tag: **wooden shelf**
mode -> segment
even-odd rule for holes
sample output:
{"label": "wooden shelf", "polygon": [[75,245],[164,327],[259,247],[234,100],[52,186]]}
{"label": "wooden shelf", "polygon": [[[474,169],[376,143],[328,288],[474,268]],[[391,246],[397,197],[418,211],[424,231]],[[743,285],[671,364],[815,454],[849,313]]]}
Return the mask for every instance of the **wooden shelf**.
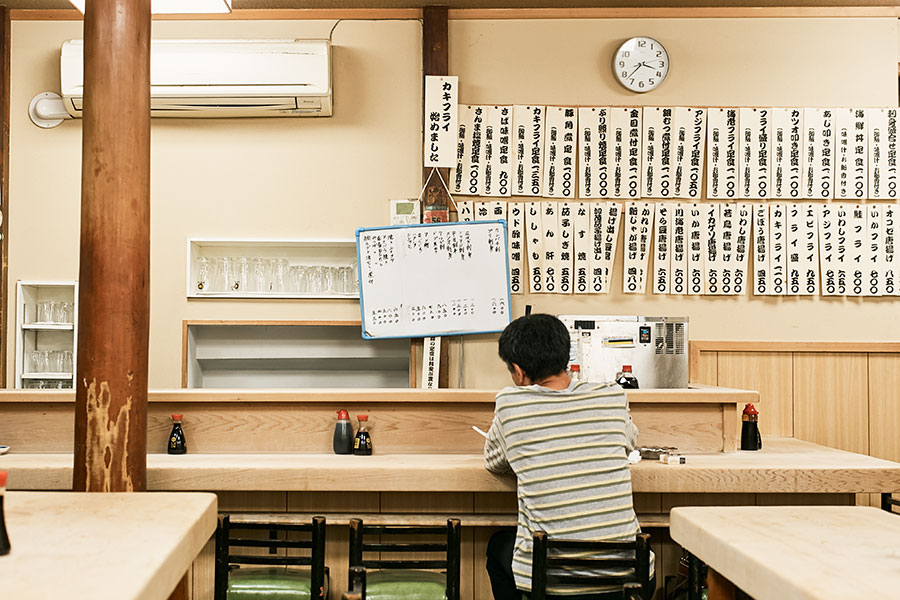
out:
{"label": "wooden shelf", "polygon": [[26,331],[74,331],[74,324],[68,323],[65,324],[61,323],[27,323],[22,325],[22,329]]}
{"label": "wooden shelf", "polygon": [[71,380],[73,377],[73,373],[69,372],[48,372],[46,373],[22,373],[20,378],[30,380],[50,379]]}

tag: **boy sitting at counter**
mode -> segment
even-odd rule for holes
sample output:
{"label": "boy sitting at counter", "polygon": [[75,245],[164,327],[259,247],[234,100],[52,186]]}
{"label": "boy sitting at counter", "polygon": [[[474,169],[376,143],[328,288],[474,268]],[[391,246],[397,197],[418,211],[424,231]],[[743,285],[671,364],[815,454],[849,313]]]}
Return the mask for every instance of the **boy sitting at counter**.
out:
{"label": "boy sitting at counter", "polygon": [[[571,343],[566,327],[555,317],[545,313],[522,316],[506,326],[499,340],[499,356],[506,364],[515,387],[508,387],[497,393],[495,413],[484,448],[485,468],[496,473],[513,472],[518,479],[518,531],[499,531],[491,537],[487,549],[487,567],[495,600],[518,600],[531,589],[532,539],[534,531],[543,530],[552,538],[608,540],[633,540],[640,530],[633,506],[631,481],[627,453],[634,449],[638,432],[628,412],[625,394],[616,383],[593,383],[573,381],[566,372]],[[548,594],[596,599],[622,597],[608,587],[548,587]],[[596,574],[615,575],[614,571]]]}

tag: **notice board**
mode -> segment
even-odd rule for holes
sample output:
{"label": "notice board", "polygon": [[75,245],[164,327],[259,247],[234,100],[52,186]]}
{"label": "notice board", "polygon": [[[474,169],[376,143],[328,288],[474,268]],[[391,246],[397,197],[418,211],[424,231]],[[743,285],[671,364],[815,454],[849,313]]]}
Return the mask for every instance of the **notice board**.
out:
{"label": "notice board", "polygon": [[362,336],[366,339],[470,334],[502,331],[510,320],[510,293],[505,220],[483,221],[361,228],[356,231],[360,290]]}

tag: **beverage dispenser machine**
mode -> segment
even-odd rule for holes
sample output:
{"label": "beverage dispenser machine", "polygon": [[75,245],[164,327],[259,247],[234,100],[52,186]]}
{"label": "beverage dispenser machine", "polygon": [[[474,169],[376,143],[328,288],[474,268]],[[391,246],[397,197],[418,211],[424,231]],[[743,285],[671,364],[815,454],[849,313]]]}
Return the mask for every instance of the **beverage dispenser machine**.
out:
{"label": "beverage dispenser machine", "polygon": [[641,388],[686,388],[688,384],[688,317],[607,316],[603,315],[559,315],[559,319],[565,324],[570,333],[571,345],[569,366],[578,365],[579,379],[596,382],[613,381],[624,365],[629,365]]}

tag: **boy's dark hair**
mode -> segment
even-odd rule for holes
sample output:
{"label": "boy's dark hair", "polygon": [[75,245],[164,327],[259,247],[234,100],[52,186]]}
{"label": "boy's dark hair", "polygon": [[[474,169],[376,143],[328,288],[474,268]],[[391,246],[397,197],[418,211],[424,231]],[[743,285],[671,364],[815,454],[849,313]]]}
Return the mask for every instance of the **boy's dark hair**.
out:
{"label": "boy's dark hair", "polygon": [[564,324],[554,316],[547,314],[531,314],[519,318],[511,322],[504,330],[499,338],[498,353],[511,372],[513,363],[517,364],[533,382],[565,371],[568,364],[570,349],[570,336]]}

